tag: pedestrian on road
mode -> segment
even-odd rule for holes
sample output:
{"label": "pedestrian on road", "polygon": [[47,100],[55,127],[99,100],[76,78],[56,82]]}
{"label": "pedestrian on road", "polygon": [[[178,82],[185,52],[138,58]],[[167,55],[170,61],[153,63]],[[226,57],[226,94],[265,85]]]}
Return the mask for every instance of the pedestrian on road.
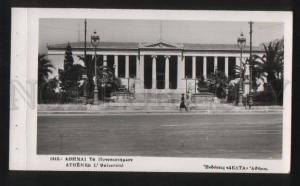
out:
{"label": "pedestrian on road", "polygon": [[181,97],[180,108],[180,112],[183,107],[186,111],[185,98],[184,94],[182,94]]}

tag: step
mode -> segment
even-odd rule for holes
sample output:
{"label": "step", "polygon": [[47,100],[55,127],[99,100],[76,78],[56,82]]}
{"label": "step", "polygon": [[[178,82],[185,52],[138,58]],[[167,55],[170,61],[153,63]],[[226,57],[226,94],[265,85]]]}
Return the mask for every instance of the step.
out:
{"label": "step", "polygon": [[[38,112],[86,112],[92,111],[99,112],[129,112],[150,112],[157,111],[155,112],[166,111],[175,112],[179,110],[179,104],[170,103],[166,104],[166,103],[162,104],[158,103],[134,103],[130,104],[126,103],[106,103],[108,104],[92,105],[73,105],[69,104],[63,105],[56,104],[50,105],[38,105]],[[265,112],[282,112],[283,109],[282,106],[255,106],[250,109],[246,109],[242,106],[235,106],[231,104],[192,104],[188,107],[193,111],[198,112],[203,112],[208,113],[216,111],[221,112],[227,113],[234,112],[247,112],[251,111],[264,113]]]}

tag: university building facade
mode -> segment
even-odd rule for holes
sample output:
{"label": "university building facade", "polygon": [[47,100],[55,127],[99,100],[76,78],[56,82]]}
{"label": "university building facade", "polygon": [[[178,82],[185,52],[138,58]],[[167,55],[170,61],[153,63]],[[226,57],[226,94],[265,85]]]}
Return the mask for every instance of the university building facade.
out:
{"label": "university building facade", "polygon": [[[121,79],[123,85],[138,93],[183,93],[189,91],[197,93],[196,83],[200,77],[206,79],[208,75],[218,70],[224,72],[227,77],[234,78],[234,68],[241,65],[241,51],[236,44],[193,44],[189,43],[181,44],[177,44],[162,42],[151,43],[117,42],[101,42],[96,51],[98,60],[106,62],[107,66],[114,72],[115,76]],[[52,76],[58,76],[58,69],[63,69],[64,57],[65,51],[67,44],[57,44],[55,45],[48,45],[48,57],[51,61],[57,70]],[[78,56],[84,54],[84,42],[78,42],[76,43],[70,43],[74,59],[74,63],[78,63],[83,65]],[[259,55],[263,55],[264,51],[261,47],[252,47],[253,54]],[[94,55],[94,47],[89,43],[87,43],[87,55]],[[246,47],[243,52],[243,63],[249,56],[249,47]]]}

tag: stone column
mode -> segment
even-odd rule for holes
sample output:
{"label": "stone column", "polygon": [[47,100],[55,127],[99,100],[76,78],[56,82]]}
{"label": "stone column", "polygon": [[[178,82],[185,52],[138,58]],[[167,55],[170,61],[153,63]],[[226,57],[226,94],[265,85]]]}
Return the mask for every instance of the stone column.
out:
{"label": "stone column", "polygon": [[185,77],[185,56],[182,56],[182,76],[181,74],[183,80]]}
{"label": "stone column", "polygon": [[139,79],[140,73],[139,68],[140,62],[139,61],[139,57],[137,54],[136,59],[136,79]]}
{"label": "stone column", "polygon": [[156,60],[157,56],[155,55],[151,56],[152,58],[152,89],[156,89],[156,83],[157,85],[156,78]]}
{"label": "stone column", "polygon": [[115,72],[115,77],[118,77],[118,55],[114,55],[114,61],[115,71],[114,74]]}
{"label": "stone column", "polygon": [[193,56],[192,59],[192,78],[195,79],[196,77],[196,56]]}
{"label": "stone column", "polygon": [[228,61],[228,57],[225,57],[225,74],[228,78],[228,72],[229,68]]}
{"label": "stone column", "polygon": [[165,89],[169,89],[169,60],[170,56],[165,56]]}
{"label": "stone column", "polygon": [[214,58],[214,71],[215,73],[217,69],[218,71],[218,57],[216,55]]}
{"label": "stone column", "polygon": [[181,89],[182,87],[182,78],[183,80],[182,73],[182,57],[183,56],[179,55],[177,57],[177,89]]}
{"label": "stone column", "polygon": [[129,78],[129,57],[127,54],[125,57],[125,78]]}
{"label": "stone column", "polygon": [[207,77],[207,57],[205,56],[203,56],[203,76],[205,80]]}
{"label": "stone column", "polygon": [[140,55],[140,58],[139,63],[140,61],[139,65],[140,64],[138,69],[137,70],[141,71],[139,72],[140,86],[141,89],[144,89],[144,55]]}

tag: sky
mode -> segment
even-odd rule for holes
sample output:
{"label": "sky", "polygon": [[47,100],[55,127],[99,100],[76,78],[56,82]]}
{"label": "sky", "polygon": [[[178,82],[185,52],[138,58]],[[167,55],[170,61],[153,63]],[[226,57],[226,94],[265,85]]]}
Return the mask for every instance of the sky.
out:
{"label": "sky", "polygon": [[[87,19],[87,42],[90,42],[90,36],[92,32],[96,30],[102,41],[117,42],[156,42],[160,40],[169,43],[176,43],[221,44],[236,44],[237,39],[241,32],[243,32],[247,40],[247,44],[249,44],[249,26],[248,22],[240,22],[196,21],[168,21],[164,20],[160,21],[156,20],[111,20]],[[84,41],[84,19],[41,19],[39,26],[39,53],[45,53],[47,44],[60,44],[70,42]],[[258,46],[259,44],[282,38],[284,34],[283,35],[284,24],[276,22],[254,22],[253,27],[253,45]]]}

